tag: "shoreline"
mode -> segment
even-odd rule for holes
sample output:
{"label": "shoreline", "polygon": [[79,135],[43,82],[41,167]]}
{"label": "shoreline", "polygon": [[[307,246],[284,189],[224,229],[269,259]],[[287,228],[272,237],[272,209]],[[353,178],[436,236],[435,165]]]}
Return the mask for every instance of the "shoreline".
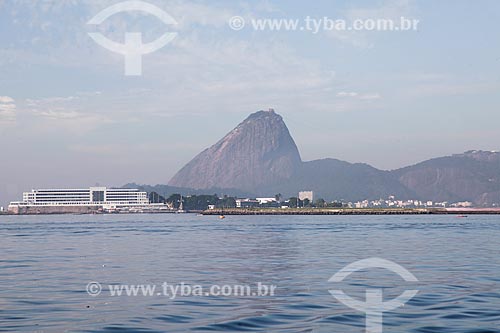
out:
{"label": "shoreline", "polygon": [[183,212],[173,211],[142,211],[144,212],[136,211],[109,212],[73,212],[55,211],[53,212],[39,212],[19,213],[15,213],[9,212],[5,213],[1,213],[0,216],[29,216],[52,215],[129,215],[152,214],[193,214],[198,213],[196,214],[200,214],[204,211],[187,211]]}
{"label": "shoreline", "polygon": [[204,215],[478,215],[483,214],[485,215],[500,214],[500,208],[414,208],[410,209],[404,208],[339,208],[335,209],[329,208],[288,208],[284,209],[278,208],[230,208],[228,209],[220,209],[206,210],[201,213]]}
{"label": "shoreline", "polygon": [[1,212],[0,216],[22,216],[45,215],[108,215],[165,214],[195,214],[207,216],[222,215],[457,215],[461,216],[472,215],[500,215],[500,208],[288,208],[284,209],[280,208],[223,208],[225,209],[197,210],[189,210],[182,212],[174,211],[140,211],[102,212],[39,212],[19,213]]}

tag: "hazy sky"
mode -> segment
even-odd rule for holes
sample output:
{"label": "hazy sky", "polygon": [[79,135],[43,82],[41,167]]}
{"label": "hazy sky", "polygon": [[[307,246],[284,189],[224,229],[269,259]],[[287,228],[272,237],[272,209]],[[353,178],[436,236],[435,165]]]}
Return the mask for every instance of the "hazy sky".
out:
{"label": "hazy sky", "polygon": [[[353,162],[367,162],[379,168],[392,169],[433,157],[476,149],[495,150],[500,148],[500,1],[314,1],[314,6],[308,1],[148,1],[171,15],[179,23],[174,26],[166,25],[154,16],[139,12],[115,14],[97,27],[86,23],[103,9],[120,1],[0,1],[0,203],[18,199],[21,192],[40,187],[84,187],[96,184],[115,186],[134,181],[147,184],[167,183],[171,176],[197,153],[218,140],[250,113],[271,107],[284,117],[304,160],[333,157]],[[253,19],[268,18],[303,19],[307,16],[316,19],[324,18],[350,20],[406,17],[419,20],[417,31],[264,31],[255,31],[248,22]],[[142,76],[124,76],[124,57],[97,45],[87,34],[96,31],[118,42],[123,42],[125,32],[142,32],[144,42],[153,41],[167,31],[175,31],[179,35],[162,49],[143,57]],[[248,24],[237,32],[229,27],[228,20],[235,15],[243,17]]]}

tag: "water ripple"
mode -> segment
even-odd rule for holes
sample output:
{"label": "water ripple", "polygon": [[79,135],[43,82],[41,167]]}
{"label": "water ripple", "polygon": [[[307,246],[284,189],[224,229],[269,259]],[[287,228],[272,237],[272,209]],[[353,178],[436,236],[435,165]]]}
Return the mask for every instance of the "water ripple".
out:
{"label": "water ripple", "polygon": [[[419,281],[413,285],[402,281],[397,275],[381,270],[358,272],[338,287],[353,297],[363,301],[366,289],[381,288],[387,301],[410,287],[420,292],[404,306],[384,314],[384,332],[447,333],[477,333],[500,332],[500,226],[497,216],[471,216],[464,222],[448,216],[229,216],[223,222],[214,217],[201,217],[187,214],[161,215],[0,216],[0,280],[0,332],[27,331],[52,332],[175,332],[197,331],[256,332],[331,332],[358,333],[364,331],[365,315],[336,301],[327,291],[333,287],[327,280],[341,268],[354,261],[370,257],[382,257],[399,263],[416,275]],[[159,284],[163,282],[208,285],[265,283],[277,285],[276,295],[265,297],[178,297],[174,299],[162,296],[113,297],[109,295],[109,284]],[[100,281],[104,287],[100,296],[90,297],[85,290],[89,281]]]}

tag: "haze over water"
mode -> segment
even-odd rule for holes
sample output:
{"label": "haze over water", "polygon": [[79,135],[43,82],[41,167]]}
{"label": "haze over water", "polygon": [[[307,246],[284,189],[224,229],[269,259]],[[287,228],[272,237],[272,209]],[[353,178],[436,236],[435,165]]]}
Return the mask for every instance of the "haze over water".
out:
{"label": "haze over water", "polygon": [[[330,295],[329,289],[339,289],[362,301],[367,288],[383,288],[386,301],[392,299],[407,289],[418,289],[419,293],[403,307],[384,314],[384,332],[500,332],[500,223],[498,216],[471,216],[464,218],[447,216],[228,216],[223,221],[215,217],[186,214],[166,215],[22,216],[0,216],[0,331],[75,332],[135,332],[232,331],[289,332],[364,332],[364,314],[343,305]],[[206,286],[262,283],[277,286],[275,296],[248,297],[228,296],[189,296],[170,299],[164,296],[110,296],[106,286],[110,284],[149,284],[160,285],[164,282]],[[352,274],[343,283],[335,285],[327,280],[350,262],[371,257],[381,257],[402,265],[416,276],[420,282],[405,282],[396,274],[380,269],[368,270]],[[103,292],[95,297],[89,296],[85,288],[91,280],[103,284]]]}

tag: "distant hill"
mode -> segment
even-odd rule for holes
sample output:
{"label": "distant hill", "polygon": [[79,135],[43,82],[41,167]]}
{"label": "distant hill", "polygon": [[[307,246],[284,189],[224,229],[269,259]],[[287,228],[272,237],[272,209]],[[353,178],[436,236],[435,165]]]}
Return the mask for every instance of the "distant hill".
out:
{"label": "distant hill", "polygon": [[296,194],[298,190],[310,189],[314,190],[316,198],[325,198],[329,200],[340,199],[347,201],[355,201],[370,198],[386,198],[390,195],[394,195],[400,198],[414,198],[414,193],[401,184],[390,172],[379,170],[367,164],[359,163],[354,164],[334,159],[323,159],[303,162],[300,171],[292,177],[288,183],[287,194]]}
{"label": "distant hill", "polygon": [[226,195],[230,196],[239,197],[255,197],[255,194],[235,189],[209,188],[211,189],[197,189],[185,188],[159,184],[157,185],[149,185],[132,183],[128,183],[122,187],[127,188],[139,189],[148,193],[155,192],[165,197],[167,197],[173,194],[181,194],[185,196],[191,195],[212,194],[216,194],[220,196]]}
{"label": "distant hill", "polygon": [[494,203],[500,203],[500,156],[499,152],[470,151],[465,153],[428,160],[415,165],[399,169],[392,172],[401,184],[415,193],[420,198],[424,198],[435,201],[446,201],[450,202],[471,201],[478,205],[490,205]]}
{"label": "distant hill", "polygon": [[281,116],[272,110],[253,113],[218,142],[202,152],[187,164],[170,180],[169,184],[142,188],[154,190],[161,194],[176,193],[190,194],[213,193],[223,193],[240,196],[273,196],[279,192],[286,197],[295,196],[299,190],[313,190],[318,198],[352,201],[384,198],[393,195],[401,199],[412,199],[455,202],[462,201],[470,201],[478,205],[490,205],[500,203],[500,154],[496,152],[472,151],[461,154],[433,159],[411,166],[391,171],[379,170],[367,164],[357,163],[353,164],[335,159],[325,159],[303,162],[296,145]]}

